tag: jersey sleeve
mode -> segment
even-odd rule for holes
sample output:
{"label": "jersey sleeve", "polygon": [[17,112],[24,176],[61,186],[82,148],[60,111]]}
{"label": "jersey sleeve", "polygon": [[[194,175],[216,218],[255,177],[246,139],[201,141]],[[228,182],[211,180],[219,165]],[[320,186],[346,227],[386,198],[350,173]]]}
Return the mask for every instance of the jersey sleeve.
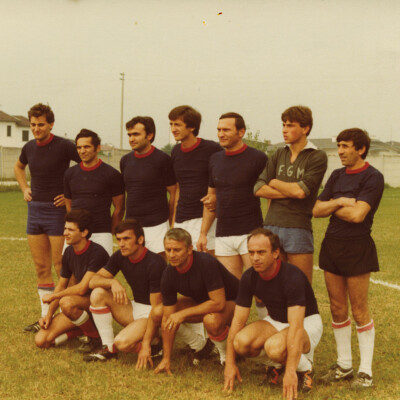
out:
{"label": "jersey sleeve", "polygon": [[171,186],[176,184],[176,179],[175,175],[171,158],[166,154],[163,155],[165,155],[165,159],[162,165],[163,165],[162,172],[164,182],[166,187]]}
{"label": "jersey sleeve", "polygon": [[28,164],[27,151],[26,149],[27,145],[28,144],[25,144],[22,149],[19,158],[19,160],[22,164],[26,165]]}
{"label": "jersey sleeve", "polygon": [[163,258],[160,255],[160,257],[154,260],[151,266],[150,274],[149,279],[149,285],[150,293],[157,293],[161,292],[161,281],[163,273],[166,267],[166,264]]}
{"label": "jersey sleeve", "polygon": [[172,271],[172,267],[168,266],[167,267],[164,271],[161,280],[161,290],[163,301],[163,305],[166,306],[171,306],[176,304],[177,302],[177,291],[175,285],[173,281]]}
{"label": "jersey sleeve", "polygon": [[122,260],[123,262],[122,257],[120,251],[116,251],[118,252],[113,253],[111,257],[109,259],[107,263],[107,264],[103,267],[114,276],[121,270]]}
{"label": "jersey sleeve", "polygon": [[376,208],[379,204],[384,188],[384,180],[383,176],[379,171],[375,171],[375,173],[369,175],[358,195],[357,200],[363,201],[369,204],[372,209]]}
{"label": "jersey sleeve", "polygon": [[336,171],[338,170],[335,170],[330,176],[327,181],[322,192],[321,193],[318,197],[318,200],[323,201],[328,201],[332,199],[333,193],[333,187],[335,180],[335,178],[337,173]]}
{"label": "jersey sleeve", "polygon": [[109,256],[105,249],[99,245],[99,246],[94,253],[94,256],[90,258],[89,263],[87,270],[88,271],[92,272],[96,272],[100,270],[101,268],[106,267],[110,257]]}
{"label": "jersey sleeve", "polygon": [[301,272],[297,273],[297,269],[288,274],[287,277],[288,282],[284,286],[285,294],[287,301],[287,307],[298,306],[303,306],[305,307],[307,303],[306,296],[305,282],[304,282],[307,278],[301,275]]}
{"label": "jersey sleeve", "polygon": [[274,178],[275,178],[276,164],[277,158],[277,152],[274,153],[272,157],[267,157],[266,162],[261,173],[260,174],[254,186],[254,193],[256,193],[262,186],[267,185],[268,185],[270,181]]}
{"label": "jersey sleeve", "polygon": [[71,175],[72,171],[71,170],[72,167],[66,170],[64,174],[64,194],[65,198],[70,199],[72,199],[71,186],[70,188]]}
{"label": "jersey sleeve", "polygon": [[224,268],[214,257],[210,256],[210,258],[204,261],[202,267],[202,275],[203,279],[207,292],[209,292],[223,288],[224,288],[224,284],[223,279],[221,275],[221,267]]}
{"label": "jersey sleeve", "polygon": [[236,300],[236,304],[242,307],[250,308],[252,304],[253,292],[251,288],[251,271],[252,270],[248,269],[243,274],[241,279],[239,283],[239,287],[238,294]]}
{"label": "jersey sleeve", "polygon": [[213,177],[213,168],[215,161],[215,155],[218,153],[214,153],[210,158],[209,162],[208,171],[209,175],[209,179],[208,186],[212,188],[215,188],[215,183]]}
{"label": "jersey sleeve", "polygon": [[76,163],[80,163],[81,161],[76,148],[76,145],[68,140],[67,139],[67,143],[68,149],[69,159],[76,162]]}
{"label": "jersey sleeve", "polygon": [[304,192],[307,197],[311,193],[315,193],[318,189],[321,183],[327,168],[327,157],[325,152],[320,150],[314,150],[311,155],[309,161],[308,159],[306,170],[304,171],[304,175],[301,181],[297,182]]}
{"label": "jersey sleeve", "polygon": [[112,176],[110,180],[110,185],[111,183],[110,190],[111,196],[114,197],[119,195],[124,194],[125,189],[124,186],[123,178],[120,172],[116,170],[114,168],[112,169],[113,173]]}
{"label": "jersey sleeve", "polygon": [[67,279],[71,278],[72,274],[72,272],[69,267],[69,254],[72,249],[72,247],[71,246],[66,248],[62,257],[62,267],[61,269],[60,276]]}

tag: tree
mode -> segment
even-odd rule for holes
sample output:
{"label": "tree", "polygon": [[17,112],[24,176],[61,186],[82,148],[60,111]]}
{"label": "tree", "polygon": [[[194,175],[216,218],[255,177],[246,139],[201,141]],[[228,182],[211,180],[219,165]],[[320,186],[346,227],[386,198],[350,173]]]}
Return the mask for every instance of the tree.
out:
{"label": "tree", "polygon": [[169,155],[171,155],[171,153],[173,146],[171,143],[168,143],[168,144],[161,148],[161,152],[162,151],[168,154]]}
{"label": "tree", "polygon": [[243,140],[243,142],[252,147],[264,152],[267,152],[267,149],[270,144],[270,141],[265,139],[262,141],[259,140],[259,137],[260,131],[258,131],[254,134],[250,131],[246,132],[246,136]]}

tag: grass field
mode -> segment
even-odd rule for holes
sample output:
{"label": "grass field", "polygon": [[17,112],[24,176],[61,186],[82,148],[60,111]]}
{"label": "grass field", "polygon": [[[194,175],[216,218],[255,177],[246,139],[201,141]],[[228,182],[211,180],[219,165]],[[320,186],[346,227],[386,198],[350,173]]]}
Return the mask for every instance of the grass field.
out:
{"label": "grass field", "polygon": [[[75,340],[66,345],[46,350],[37,349],[34,344],[33,335],[22,332],[22,327],[36,319],[39,312],[38,298],[35,288],[35,276],[26,240],[12,240],[8,238],[25,238],[26,208],[20,192],[0,192],[0,265],[3,282],[0,294],[0,399],[105,399],[202,399],[207,400],[228,398],[249,400],[281,398],[281,391],[260,385],[262,374],[260,368],[248,361],[240,364],[243,381],[230,396],[222,393],[223,369],[212,361],[206,361],[197,369],[189,366],[185,355],[177,348],[172,365],[174,376],[155,376],[152,371],[135,372],[136,354],[121,354],[119,360],[106,363],[86,364],[75,350],[78,344]],[[312,393],[298,398],[321,399],[400,399],[400,383],[397,373],[400,369],[400,339],[398,322],[400,290],[370,283],[370,308],[376,325],[376,344],[373,370],[375,386],[372,390],[351,393],[348,382],[330,387],[318,385],[318,378],[335,360],[335,346],[330,323],[329,305],[321,271],[314,271],[314,287],[325,329],[321,342],[315,355],[316,384]],[[376,279],[400,285],[399,258],[400,219],[399,214],[400,189],[385,189],[383,200],[375,218],[373,233],[378,249],[381,271],[372,276]],[[317,265],[319,247],[328,221],[328,219],[314,220],[314,230],[316,250],[315,261]],[[355,330],[353,325],[353,351],[354,367],[358,367],[359,358]]]}

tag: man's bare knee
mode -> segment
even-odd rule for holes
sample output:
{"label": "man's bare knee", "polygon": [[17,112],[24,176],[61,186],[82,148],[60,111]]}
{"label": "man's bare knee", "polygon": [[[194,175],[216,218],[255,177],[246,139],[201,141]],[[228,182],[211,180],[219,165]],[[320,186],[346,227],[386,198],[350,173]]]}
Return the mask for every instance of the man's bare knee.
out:
{"label": "man's bare knee", "polygon": [[287,346],[286,341],[284,336],[279,334],[275,334],[265,341],[264,348],[267,355],[272,361],[278,362],[282,362],[286,359],[287,351]]}
{"label": "man's bare knee", "polygon": [[90,302],[92,306],[97,307],[104,306],[106,297],[108,294],[109,293],[108,290],[101,288],[94,288],[90,296]]}
{"label": "man's bare knee", "polygon": [[52,343],[48,342],[46,333],[41,330],[35,335],[35,343],[37,347],[42,348],[48,348],[52,345],[50,344]]}
{"label": "man's bare knee", "polygon": [[66,296],[61,298],[59,304],[62,311],[66,316],[73,314],[76,309],[77,306],[75,301],[74,301],[73,297],[70,296]]}
{"label": "man's bare knee", "polygon": [[220,335],[222,334],[224,329],[226,329],[226,326],[223,326],[222,320],[220,315],[215,313],[210,313],[212,314],[206,314],[203,319],[204,326],[207,331],[210,335],[215,337]]}
{"label": "man's bare knee", "polygon": [[153,321],[158,324],[161,324],[163,313],[163,304],[161,303],[153,307],[150,315]]}
{"label": "man's bare knee", "polygon": [[135,347],[136,343],[137,342],[133,342],[127,337],[122,335],[118,335],[115,337],[114,344],[119,351],[124,352],[129,352]]}
{"label": "man's bare knee", "polygon": [[248,337],[244,334],[240,332],[238,332],[235,337],[233,343],[234,348],[236,353],[239,355],[244,356],[248,356],[250,353],[251,343]]}
{"label": "man's bare knee", "polygon": [[332,317],[335,322],[340,322],[345,321],[348,317],[348,308],[347,304],[342,304],[338,302],[331,301],[330,306]]}

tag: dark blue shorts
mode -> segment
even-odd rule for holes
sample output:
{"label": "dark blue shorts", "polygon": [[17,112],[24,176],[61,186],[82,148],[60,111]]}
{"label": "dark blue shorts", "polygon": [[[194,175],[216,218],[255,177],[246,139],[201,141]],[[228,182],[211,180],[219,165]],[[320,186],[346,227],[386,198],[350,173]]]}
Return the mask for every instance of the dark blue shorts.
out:
{"label": "dark blue shorts", "polygon": [[28,218],[26,231],[28,235],[33,235],[46,234],[49,236],[63,236],[66,210],[65,207],[56,207],[50,202],[29,201],[28,204]]}
{"label": "dark blue shorts", "polygon": [[278,236],[280,240],[281,248],[288,254],[310,254],[314,252],[314,247],[313,236],[312,232],[306,229],[298,228],[288,228],[269,225],[263,227],[271,231]]}

